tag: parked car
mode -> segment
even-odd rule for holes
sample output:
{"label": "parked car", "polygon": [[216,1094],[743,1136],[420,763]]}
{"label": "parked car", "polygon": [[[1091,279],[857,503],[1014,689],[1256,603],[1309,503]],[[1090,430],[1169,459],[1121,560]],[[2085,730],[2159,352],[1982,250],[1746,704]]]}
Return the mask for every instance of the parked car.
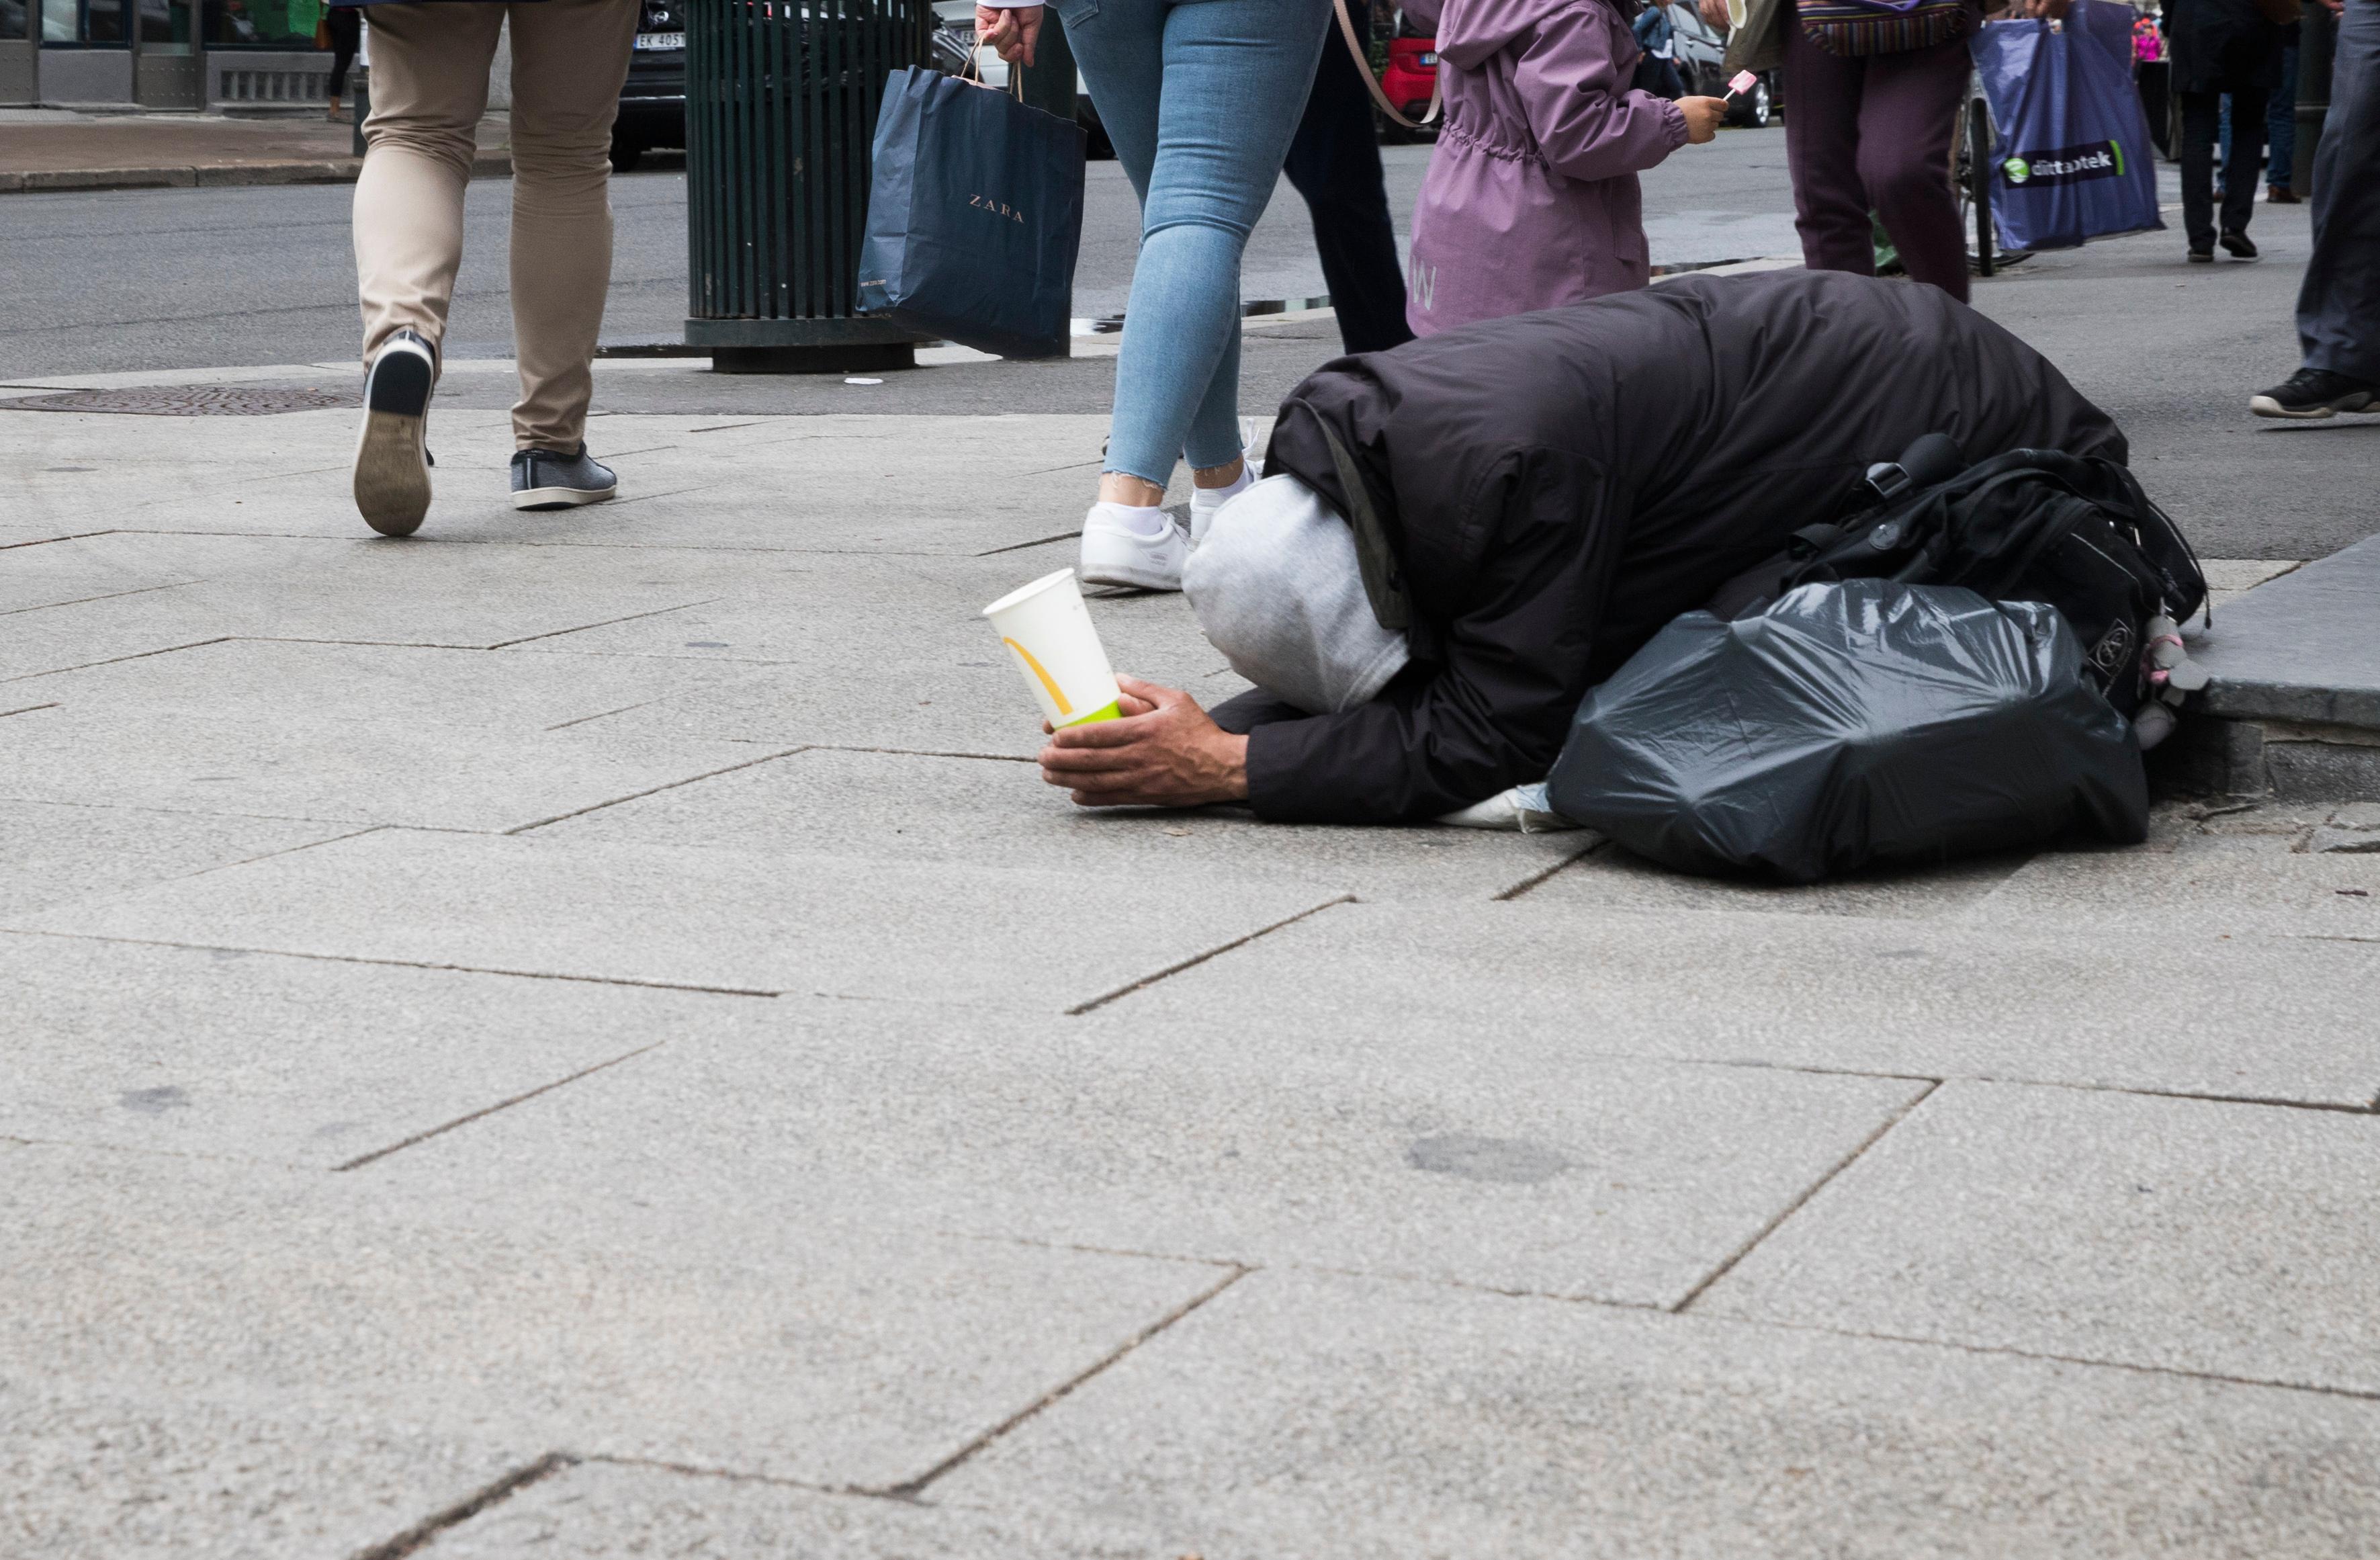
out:
{"label": "parked car", "polygon": [[[1407,120],[1419,121],[1427,111],[1437,82],[1438,56],[1433,37],[1403,35],[1401,23],[1400,34],[1389,40],[1387,62],[1380,78],[1383,92]],[[1435,137],[1435,128],[1415,133],[1383,120],[1382,139],[1397,142]],[[1326,40],[1326,47],[1339,46],[1340,41],[1335,35]]]}
{"label": "parked car", "polygon": [[686,144],[686,30],[677,0],[642,0],[637,37],[613,133],[610,156],[613,166],[622,172],[633,168],[647,150],[656,147],[683,148]]}
{"label": "parked car", "polygon": [[[1725,67],[1726,36],[1707,24],[1694,6],[1677,2],[1665,7],[1674,29],[1676,63],[1689,95],[1726,96],[1729,73]],[[1762,73],[1753,87],[1731,102],[1726,122],[1735,126],[1763,128],[1768,125],[1781,102],[1777,72]]]}

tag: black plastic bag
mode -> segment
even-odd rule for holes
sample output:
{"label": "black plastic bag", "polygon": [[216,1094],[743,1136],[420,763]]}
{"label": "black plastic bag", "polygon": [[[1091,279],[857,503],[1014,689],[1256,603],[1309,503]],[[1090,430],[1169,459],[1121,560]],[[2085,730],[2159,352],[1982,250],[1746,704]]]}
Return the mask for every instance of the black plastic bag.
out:
{"label": "black plastic bag", "polygon": [[2128,844],[2145,838],[2147,800],[2143,761],[2126,722],[2083,677],[2081,643],[2057,610],[2042,603],[1991,603],[1968,589],[1857,579],[1795,588],[1764,613],[1729,623],[1702,611],[1678,617],[1583,702],[1548,786],[1560,813],[1606,834],[1632,851],[1678,869],[1712,873],[1755,870],[1806,883],[1875,863],[1927,861],[2046,841],[2077,827]]}

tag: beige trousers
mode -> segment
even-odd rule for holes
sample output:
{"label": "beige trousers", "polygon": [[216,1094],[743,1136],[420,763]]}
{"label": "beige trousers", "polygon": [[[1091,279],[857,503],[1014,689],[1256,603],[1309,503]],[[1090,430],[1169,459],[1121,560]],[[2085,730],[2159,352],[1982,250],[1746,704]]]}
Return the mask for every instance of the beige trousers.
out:
{"label": "beige trousers", "polygon": [[582,440],[613,250],[607,148],[639,15],[639,0],[543,0],[516,5],[489,0],[413,0],[369,6],[370,112],[364,128],[369,149],[354,196],[353,225],[367,361],[391,334],[409,326],[435,347],[442,341],[463,246],[464,199],[500,28],[511,28],[513,188],[510,280],[521,398],[512,410],[516,446],[572,451]]}

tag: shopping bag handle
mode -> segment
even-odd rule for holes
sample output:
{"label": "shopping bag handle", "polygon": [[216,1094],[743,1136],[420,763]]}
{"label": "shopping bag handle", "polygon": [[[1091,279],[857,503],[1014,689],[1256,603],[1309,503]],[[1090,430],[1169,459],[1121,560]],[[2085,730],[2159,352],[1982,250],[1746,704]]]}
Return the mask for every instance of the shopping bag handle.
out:
{"label": "shopping bag handle", "polygon": [[1373,73],[1366,50],[1359,38],[1345,0],[1333,0],[1342,36],[1378,108],[1394,124],[1407,130],[1418,130],[1435,124],[1442,113],[1442,77],[1434,72],[1432,95],[1428,108],[1418,121],[1406,118],[1390,100]]}

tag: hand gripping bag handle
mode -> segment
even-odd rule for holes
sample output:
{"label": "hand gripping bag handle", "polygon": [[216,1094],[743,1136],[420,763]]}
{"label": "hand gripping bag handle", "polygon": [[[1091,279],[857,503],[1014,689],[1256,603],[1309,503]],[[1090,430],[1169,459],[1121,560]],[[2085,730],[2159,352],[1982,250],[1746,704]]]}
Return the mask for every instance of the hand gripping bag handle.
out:
{"label": "hand gripping bag handle", "polygon": [[1394,124],[1407,130],[1418,130],[1436,124],[1442,112],[1442,79],[1434,72],[1432,95],[1429,106],[1419,120],[1407,119],[1390,100],[1372,71],[1367,53],[1355,29],[1345,0],[1333,0],[1341,34],[1378,108]]}

